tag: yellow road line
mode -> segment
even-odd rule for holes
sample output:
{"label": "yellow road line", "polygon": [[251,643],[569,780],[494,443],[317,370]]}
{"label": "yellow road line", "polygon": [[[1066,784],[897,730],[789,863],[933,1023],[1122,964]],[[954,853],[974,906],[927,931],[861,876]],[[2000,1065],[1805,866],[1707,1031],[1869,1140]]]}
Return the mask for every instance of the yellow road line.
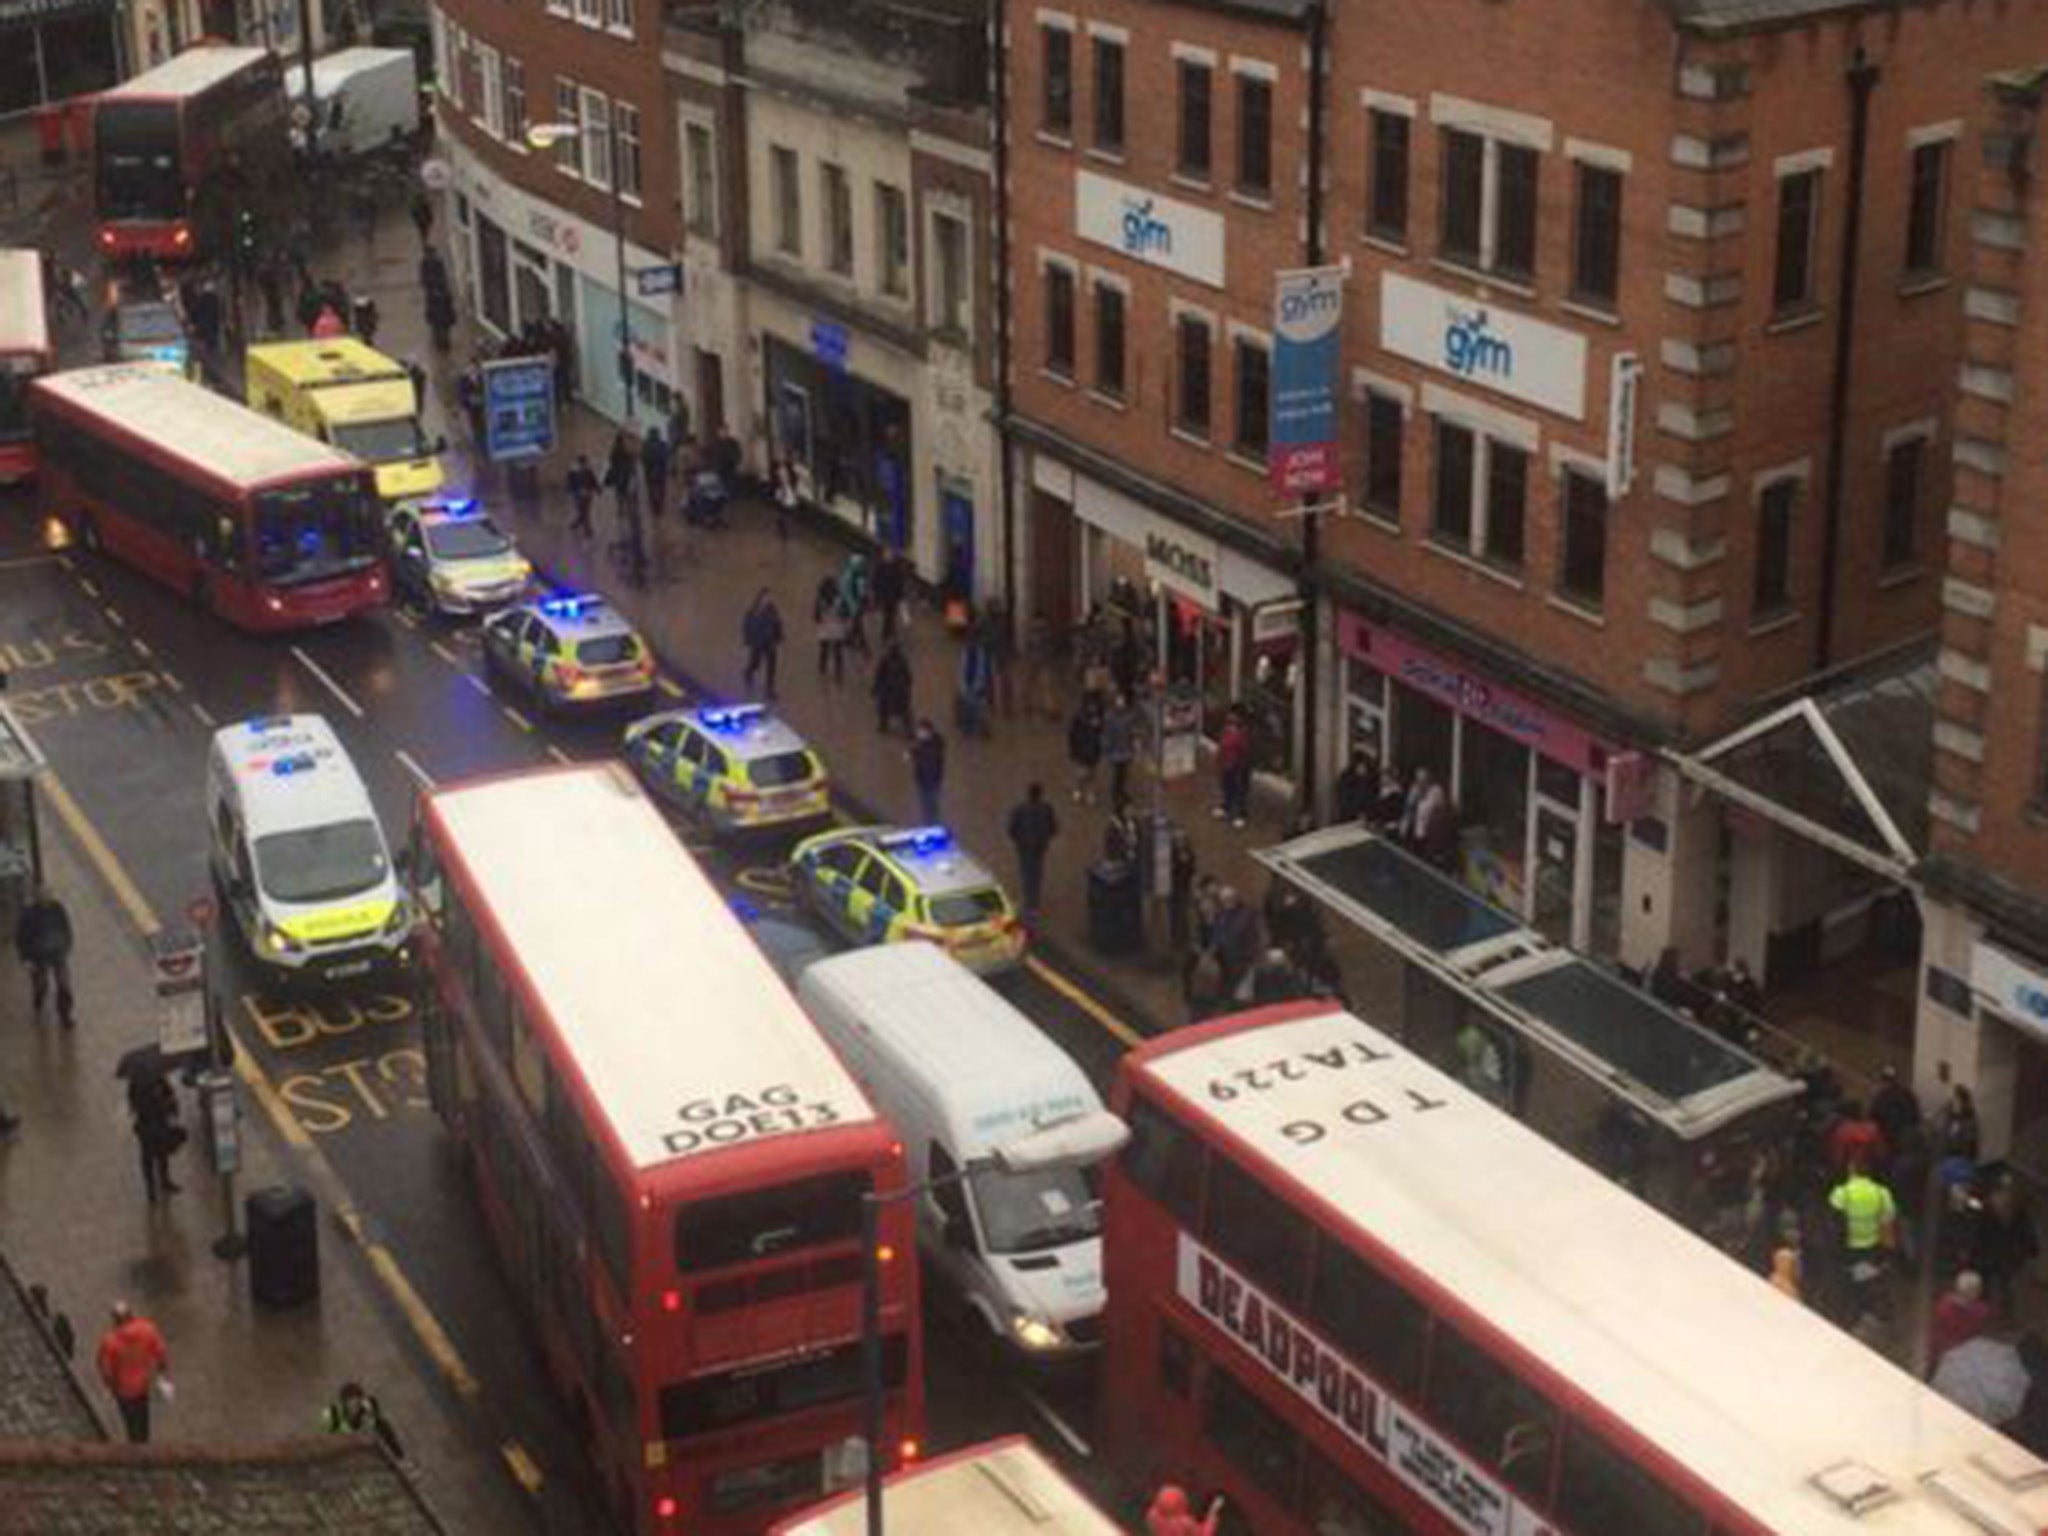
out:
{"label": "yellow road line", "polygon": [[681,686],[669,677],[664,675],[658,678],[658,686],[665,694],[674,699],[681,699],[685,697],[684,691]]}
{"label": "yellow road line", "polygon": [[97,830],[70,794],[53,768],[48,768],[39,777],[41,792],[55,809],[67,828],[82,846],[91,862],[144,936],[153,938],[163,926],[152,908]]}
{"label": "yellow road line", "polygon": [[368,1240],[359,1217],[351,1207],[337,1213],[370,1262],[372,1268],[435,1365],[454,1390],[467,1400],[480,1396],[480,1385],[465,1365],[439,1321],[422,1300],[385,1244]]}
{"label": "yellow road line", "polygon": [[237,1041],[236,1070],[253,1097],[285,1140],[297,1149],[310,1153],[313,1147],[311,1136],[277,1094],[267,1075],[250,1050]]}
{"label": "yellow road line", "polygon": [[500,1446],[500,1453],[514,1478],[529,1495],[538,1495],[543,1485],[544,1479],[540,1469],[533,1459],[517,1441],[507,1441]]}
{"label": "yellow road line", "polygon": [[1080,1009],[1109,1033],[1129,1047],[1136,1047],[1144,1043],[1144,1036],[1110,1012],[1087,992],[1036,957],[1027,957],[1026,967],[1038,978]]}

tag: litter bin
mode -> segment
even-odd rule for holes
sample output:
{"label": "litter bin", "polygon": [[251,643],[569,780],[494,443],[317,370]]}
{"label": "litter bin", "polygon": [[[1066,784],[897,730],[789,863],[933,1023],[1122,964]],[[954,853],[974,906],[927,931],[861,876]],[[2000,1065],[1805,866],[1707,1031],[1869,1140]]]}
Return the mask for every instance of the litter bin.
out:
{"label": "litter bin", "polygon": [[1112,956],[1130,954],[1142,949],[1144,941],[1142,895],[1138,866],[1133,862],[1104,860],[1092,865],[1088,873],[1088,928],[1090,945],[1099,953]]}
{"label": "litter bin", "polygon": [[249,1280],[252,1299],[262,1309],[294,1308],[316,1298],[320,1290],[317,1207],[310,1193],[299,1186],[274,1186],[249,1193],[244,1208]]}

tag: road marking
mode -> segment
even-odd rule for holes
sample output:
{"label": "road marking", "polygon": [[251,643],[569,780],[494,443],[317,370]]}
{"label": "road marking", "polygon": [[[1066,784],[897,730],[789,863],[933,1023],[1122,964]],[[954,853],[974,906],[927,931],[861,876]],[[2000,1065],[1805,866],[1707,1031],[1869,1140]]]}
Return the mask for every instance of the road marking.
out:
{"label": "road marking", "polygon": [[422,1300],[385,1244],[369,1239],[358,1213],[350,1206],[335,1213],[371,1263],[373,1269],[440,1372],[458,1394],[470,1400],[480,1396],[480,1386],[466,1366],[441,1324]]}
{"label": "road marking", "polygon": [[405,749],[395,749],[395,757],[411,774],[422,787],[428,789],[434,788],[436,781]]}
{"label": "road marking", "polygon": [[290,653],[358,720],[366,719],[366,712],[331,675],[310,657],[300,646],[293,645]]}
{"label": "road marking", "polygon": [[137,653],[146,658],[153,658],[154,652],[146,641],[136,636],[131,636],[130,643]]}
{"label": "road marking", "polygon": [[529,1495],[538,1495],[544,1483],[544,1479],[540,1469],[533,1459],[517,1441],[505,1441],[500,1448],[500,1453],[513,1477]]}
{"label": "road marking", "polygon": [[1134,1048],[1144,1043],[1144,1036],[1110,1012],[1087,992],[1033,955],[1025,960],[1026,968],[1127,1046]]}
{"label": "road marking", "polygon": [[289,1144],[304,1152],[311,1153],[313,1146],[310,1134],[291,1110],[284,1104],[252,1051],[238,1042],[235,1065],[237,1073],[275,1128]]}
{"label": "road marking", "polygon": [[126,629],[127,621],[116,609],[109,605],[103,605],[102,611],[107,620],[116,627]]}
{"label": "road marking", "polygon": [[69,562],[66,557],[42,554],[0,559],[0,570],[13,569],[24,569],[42,565],[55,561],[69,569]]}
{"label": "road marking", "polygon": [[558,745],[551,743],[546,748],[548,755],[557,762],[564,765],[573,765],[575,759]]}
{"label": "road marking", "polygon": [[41,793],[49,800],[68,829],[85,850],[89,859],[145,938],[154,937],[161,929],[161,923],[146,899],[135,885],[108,845],[65,787],[53,768],[46,767],[38,778]]}
{"label": "road marking", "polygon": [[670,677],[663,675],[657,679],[658,686],[669,698],[680,700],[687,696],[684,689]]}
{"label": "road marking", "polygon": [[196,700],[190,700],[189,706],[196,718],[210,730],[216,728],[216,721],[204,704]]}
{"label": "road marking", "polygon": [[393,610],[395,617],[407,628],[418,628],[418,622],[416,618],[403,608],[397,608]]}
{"label": "road marking", "polygon": [[435,639],[430,642],[430,647],[434,653],[451,666],[461,670],[466,670],[463,663],[451,649],[441,640]]}
{"label": "road marking", "polygon": [[80,575],[78,579],[80,586],[90,596],[96,599],[101,596],[101,590],[91,577]]}
{"label": "road marking", "polygon": [[185,690],[183,683],[174,675],[167,670],[159,668],[158,674],[169,688],[174,692],[182,694]]}
{"label": "road marking", "polygon": [[1036,1411],[1062,1439],[1074,1453],[1084,1458],[1092,1458],[1092,1447],[1068,1422],[1037,1394],[1027,1388],[1020,1388],[1020,1394],[1026,1403]]}
{"label": "road marking", "polygon": [[464,672],[463,677],[464,681],[476,692],[487,699],[492,696],[491,690],[488,683],[474,675]]}
{"label": "road marking", "polygon": [[535,728],[532,722],[521,713],[509,705],[500,705],[501,713],[516,726],[525,732],[531,733]]}

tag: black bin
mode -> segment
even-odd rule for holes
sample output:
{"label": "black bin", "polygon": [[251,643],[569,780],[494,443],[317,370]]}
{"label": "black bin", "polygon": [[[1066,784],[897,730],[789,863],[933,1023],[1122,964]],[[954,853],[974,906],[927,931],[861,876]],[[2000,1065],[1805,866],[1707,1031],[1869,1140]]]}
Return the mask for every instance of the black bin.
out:
{"label": "black bin", "polygon": [[1133,862],[1104,860],[1093,865],[1088,872],[1088,929],[1090,946],[1103,955],[1125,955],[1141,950],[1144,942],[1142,896],[1138,867]]}
{"label": "black bin", "polygon": [[274,1309],[296,1307],[317,1298],[320,1288],[317,1206],[309,1191],[297,1186],[274,1186],[249,1193],[244,1205],[249,1281],[252,1299],[261,1308]]}

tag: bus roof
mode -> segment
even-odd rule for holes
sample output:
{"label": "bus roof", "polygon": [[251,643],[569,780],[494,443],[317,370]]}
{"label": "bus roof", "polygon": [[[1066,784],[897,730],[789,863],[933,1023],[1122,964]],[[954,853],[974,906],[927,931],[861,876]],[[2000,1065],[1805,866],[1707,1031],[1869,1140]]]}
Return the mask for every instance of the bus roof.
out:
{"label": "bus roof", "polygon": [[101,93],[103,99],[185,99],[198,96],[251,64],[265,57],[269,50],[257,47],[202,43]]}
{"label": "bus roof", "polygon": [[47,357],[51,351],[41,258],[36,250],[0,249],[0,356],[15,356],[31,353]]}
{"label": "bus roof", "polygon": [[[639,1169],[783,1133],[773,1116],[736,1108],[717,1121],[685,1121],[686,1106],[711,1104],[721,1115],[742,1098],[763,1109],[788,1100],[802,1106],[806,1123],[845,1126],[877,1119],[860,1090],[717,890],[620,764],[591,764],[533,771],[430,792],[427,804],[626,1154]],[[681,1151],[672,1133],[704,1129]],[[723,1138],[709,1134],[713,1124],[738,1126]]]}
{"label": "bus roof", "polygon": [[[1151,1043],[1128,1056],[1126,1070],[1182,1110],[1322,1206],[1315,1214],[1382,1245],[1439,1291],[1432,1309],[1468,1307],[1610,1417],[1772,1530],[1814,1536],[1884,1533],[2032,1532],[2048,1527],[2048,1486],[2019,1487],[2048,1473],[2035,1458],[1714,1248],[1355,1017],[1302,1006]],[[1856,1514],[1828,1488],[1883,1484],[1892,1500]],[[1955,1511],[1958,1502],[1996,1513],[1999,1523],[1974,1523]]]}
{"label": "bus roof", "polygon": [[100,419],[185,460],[216,477],[247,487],[319,473],[351,472],[362,468],[354,458],[158,365],[123,363],[69,370],[41,377],[33,389],[70,410]]}
{"label": "bus roof", "polygon": [[[974,1536],[1118,1536],[1122,1528],[1099,1511],[1045,1456],[1020,1435],[945,1455],[890,1475],[884,1483],[884,1511],[896,1529],[934,1533],[968,1533]],[[854,1490],[771,1527],[769,1536],[862,1536],[867,1528],[862,1492]]]}

